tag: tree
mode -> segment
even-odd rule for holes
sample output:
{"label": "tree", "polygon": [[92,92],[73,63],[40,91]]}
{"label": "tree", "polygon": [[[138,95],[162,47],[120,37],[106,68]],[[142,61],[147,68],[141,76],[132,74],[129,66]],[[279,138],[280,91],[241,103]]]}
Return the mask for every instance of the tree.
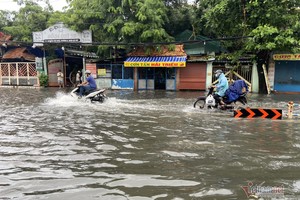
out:
{"label": "tree", "polygon": [[246,49],[253,51],[280,51],[299,52],[300,48],[300,2],[297,0],[288,0],[268,1],[264,1],[252,0],[246,6],[248,19],[247,17],[250,30],[249,34],[254,38],[247,43]]}
{"label": "tree", "polygon": [[70,2],[71,7],[68,13],[72,21],[68,23],[77,30],[90,29],[94,32],[94,37],[97,41],[110,42],[112,41],[117,42],[156,42],[171,41],[172,37],[168,34],[164,28],[164,24],[167,19],[167,11],[166,7],[161,0],[139,0],[135,1],[127,0],[74,0]]}
{"label": "tree", "polygon": [[51,6],[46,8],[45,10],[37,3],[35,1],[31,0],[25,0],[21,1],[17,1],[20,5],[24,5],[25,6],[20,8],[19,12],[8,12],[9,18],[5,18],[7,19],[7,25],[2,27],[3,30],[7,33],[12,35],[16,41],[29,42],[33,41],[32,40],[32,32],[39,31],[46,29],[47,25],[47,22],[50,15],[53,10]]}
{"label": "tree", "polygon": [[[68,21],[63,21],[71,28],[77,31],[81,31],[85,29],[93,30],[93,40],[102,43],[145,43],[168,42],[175,40],[166,30],[164,26],[168,19],[167,14],[167,8],[162,0],[138,0],[134,1],[130,0],[72,0],[70,3],[70,8],[66,13]],[[100,45],[98,49],[98,54],[104,54],[104,51],[109,51],[109,47]]]}
{"label": "tree", "polygon": [[231,0],[203,0],[198,2],[199,6],[198,13],[202,13],[201,18],[202,25],[205,27],[205,32],[217,38],[228,38],[235,36],[243,38],[247,36],[252,38],[237,40],[224,40],[223,43],[231,52],[241,51],[242,52],[251,52],[258,53],[262,51],[270,52],[275,50],[282,51],[299,51],[299,43],[300,39],[299,34],[299,24],[300,14],[299,10],[300,4],[299,0],[280,0],[276,1],[260,0],[243,0],[239,1]]}
{"label": "tree", "polygon": [[[255,55],[256,61],[258,64],[258,70],[262,71],[262,65],[264,64],[268,65],[271,53],[275,51],[288,52],[299,52],[300,48],[300,28],[299,24],[300,18],[300,0],[279,0],[275,1],[265,0],[243,0],[239,1],[233,0],[199,0],[198,2],[199,6],[197,10],[200,15],[200,21],[205,30],[202,31],[221,39],[222,43],[231,53],[225,56],[230,59],[233,63],[238,62],[239,58],[249,52]],[[260,72],[259,75],[260,81],[263,82],[264,78]],[[196,27],[201,30],[203,27]],[[240,40],[236,38],[240,36]]]}
{"label": "tree", "polygon": [[165,29],[171,36],[175,36],[181,33],[186,30],[193,30],[194,14],[194,10],[192,5],[188,5],[186,1],[174,0],[166,0],[165,3],[167,10],[168,21],[164,24]]}
{"label": "tree", "polygon": [[11,18],[11,13],[7,11],[4,11],[0,10],[0,30],[3,30],[4,27],[11,26],[12,21]]}

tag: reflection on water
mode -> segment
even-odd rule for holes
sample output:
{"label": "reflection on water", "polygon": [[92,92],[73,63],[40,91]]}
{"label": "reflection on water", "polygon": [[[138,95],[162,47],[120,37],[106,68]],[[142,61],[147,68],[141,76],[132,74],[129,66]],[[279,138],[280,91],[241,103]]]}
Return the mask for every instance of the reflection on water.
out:
{"label": "reflection on water", "polygon": [[[53,88],[35,89],[17,89],[1,88],[0,137],[0,199],[130,199],[134,200],[155,199],[248,199],[241,187],[251,182],[268,186],[284,186],[285,199],[295,199],[300,198],[299,158],[300,141],[299,120],[236,119],[228,112],[201,111],[193,108],[193,102],[200,92],[180,92],[150,91],[135,92],[129,91],[107,91],[109,98],[104,104],[94,104],[73,99],[66,91]],[[286,109],[286,102],[290,100],[287,96],[273,95],[267,96],[253,94],[250,99],[250,106]],[[291,96],[294,100],[298,96]]]}

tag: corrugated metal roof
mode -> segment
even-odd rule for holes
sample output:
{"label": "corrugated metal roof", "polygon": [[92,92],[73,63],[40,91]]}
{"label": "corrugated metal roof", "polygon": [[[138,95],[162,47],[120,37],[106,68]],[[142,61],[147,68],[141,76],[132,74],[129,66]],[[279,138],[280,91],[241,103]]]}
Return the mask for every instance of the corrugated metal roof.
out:
{"label": "corrugated metal roof", "polygon": [[26,47],[21,47],[13,49],[12,49],[5,53],[2,58],[3,60],[12,59],[23,59],[29,61],[35,61],[35,55],[31,54],[32,53],[29,53]]}
{"label": "corrugated metal roof", "polygon": [[[158,49],[154,46],[149,47],[145,48],[144,46],[137,46],[134,51],[131,52],[126,55],[129,56],[166,56],[187,56],[183,48],[183,45],[175,45],[175,49],[173,50],[168,49],[168,47],[166,46],[162,46]],[[147,54],[146,48],[150,52]]]}
{"label": "corrugated metal roof", "polygon": [[[189,55],[205,54],[208,52],[217,52],[215,53],[227,52],[227,50],[222,46],[220,41],[214,40],[210,38],[200,35],[194,35],[192,31],[188,30],[186,30],[179,34],[180,35],[175,36],[175,40],[179,42],[184,42],[188,41],[191,43],[186,43],[184,44],[184,48],[185,52]],[[203,42],[198,42],[201,41]]]}
{"label": "corrugated metal roof", "polygon": [[91,52],[81,51],[77,50],[67,49],[66,52],[66,54],[77,56],[92,58],[98,58],[100,57],[95,54],[97,53]]}
{"label": "corrugated metal roof", "polygon": [[188,59],[184,56],[159,56],[143,57],[139,57],[133,56],[135,57],[129,57],[124,61],[127,62],[186,62],[186,59]]}

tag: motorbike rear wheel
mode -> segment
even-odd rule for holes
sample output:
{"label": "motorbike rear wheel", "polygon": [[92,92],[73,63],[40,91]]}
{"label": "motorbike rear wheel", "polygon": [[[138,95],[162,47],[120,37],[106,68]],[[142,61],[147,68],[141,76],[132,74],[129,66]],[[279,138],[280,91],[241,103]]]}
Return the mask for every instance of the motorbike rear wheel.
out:
{"label": "motorbike rear wheel", "polygon": [[92,103],[96,102],[103,103],[105,101],[106,97],[104,94],[99,94],[94,97],[90,99]]}
{"label": "motorbike rear wheel", "polygon": [[206,99],[199,98],[201,99],[197,99],[194,103],[194,108],[198,108],[203,109],[204,108],[206,103],[205,100]]}

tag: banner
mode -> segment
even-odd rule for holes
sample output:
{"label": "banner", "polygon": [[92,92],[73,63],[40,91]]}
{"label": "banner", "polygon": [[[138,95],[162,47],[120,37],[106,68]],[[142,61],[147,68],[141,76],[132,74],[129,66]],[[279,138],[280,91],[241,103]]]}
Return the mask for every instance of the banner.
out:
{"label": "banner", "polygon": [[98,76],[106,76],[106,69],[98,69]]}
{"label": "banner", "polygon": [[273,57],[274,60],[300,60],[300,54],[274,54]]}
{"label": "banner", "polygon": [[124,62],[124,66],[127,67],[186,67],[186,62]]}

